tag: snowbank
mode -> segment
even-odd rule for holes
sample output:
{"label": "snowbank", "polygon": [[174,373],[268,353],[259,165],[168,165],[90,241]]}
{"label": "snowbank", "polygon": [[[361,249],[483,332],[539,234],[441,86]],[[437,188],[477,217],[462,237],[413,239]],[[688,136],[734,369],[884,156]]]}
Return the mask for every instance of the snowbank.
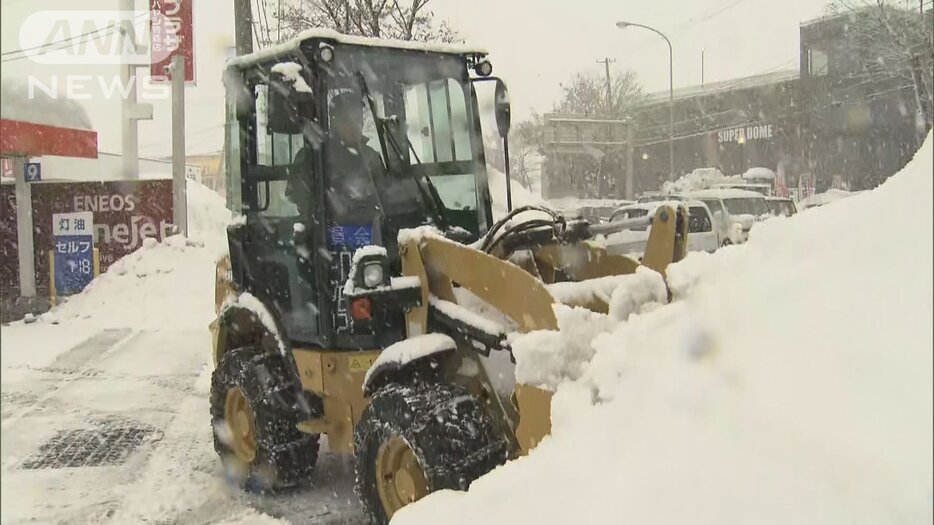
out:
{"label": "snowbank", "polygon": [[800,200],[798,204],[798,207],[803,210],[808,208],[822,206],[857,194],[862,192],[853,192],[837,189],[829,189],[826,192],[810,196]]}
{"label": "snowbank", "polygon": [[[488,182],[492,200],[493,208],[493,216],[494,220],[498,220],[507,214],[506,178],[504,173],[497,170],[491,166],[487,166]],[[524,206],[530,205],[545,206],[545,201],[520,184],[512,176],[511,185],[511,189],[513,209]]]}
{"label": "snowbank", "polygon": [[[761,524],[814,523],[830,524],[931,523],[934,498],[932,415],[932,302],[932,140],[930,136],[913,163],[878,189],[805,214],[758,225],[747,244],[688,258],[667,270],[675,302],[615,325],[611,331],[586,334],[590,344],[567,340],[566,352],[594,353],[557,392],[553,401],[553,433],[530,456],[509,463],[475,482],[468,493],[441,492],[401,511],[393,522],[398,524],[461,523],[626,523]],[[517,350],[529,340],[514,341]]]}
{"label": "snowbank", "polygon": [[729,180],[718,168],[698,168],[689,173],[682,176],[674,182],[665,182],[662,190],[666,193],[683,193],[710,188],[717,183],[727,182]]}

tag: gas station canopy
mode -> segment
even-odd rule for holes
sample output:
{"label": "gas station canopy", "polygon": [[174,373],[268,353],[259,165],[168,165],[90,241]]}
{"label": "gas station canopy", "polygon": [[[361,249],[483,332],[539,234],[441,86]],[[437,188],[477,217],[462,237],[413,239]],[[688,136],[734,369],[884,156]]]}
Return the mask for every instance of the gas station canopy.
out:
{"label": "gas station canopy", "polygon": [[26,85],[4,79],[0,101],[0,156],[24,156],[28,157],[47,155],[69,157],[98,158],[98,138],[84,109],[77,102],[61,97],[53,98],[39,88],[27,89]]}

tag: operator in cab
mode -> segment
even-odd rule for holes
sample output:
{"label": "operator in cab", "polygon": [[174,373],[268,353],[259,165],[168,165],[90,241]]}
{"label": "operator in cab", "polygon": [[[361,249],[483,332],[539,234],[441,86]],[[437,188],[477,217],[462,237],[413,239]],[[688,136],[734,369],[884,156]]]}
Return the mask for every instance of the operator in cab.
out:
{"label": "operator in cab", "polygon": [[[348,91],[333,96],[329,104],[330,133],[326,145],[326,158],[329,170],[329,179],[326,184],[326,201],[331,221],[337,225],[345,226],[356,225],[371,225],[378,212],[379,200],[376,185],[382,183],[386,176],[386,170],[379,153],[367,144],[369,139],[363,133],[363,99],[358,93]],[[312,178],[310,173],[302,173],[290,179],[287,196],[302,209],[300,202],[310,202],[310,185]],[[311,165],[311,152],[307,146],[299,151],[294,160],[295,164]]]}

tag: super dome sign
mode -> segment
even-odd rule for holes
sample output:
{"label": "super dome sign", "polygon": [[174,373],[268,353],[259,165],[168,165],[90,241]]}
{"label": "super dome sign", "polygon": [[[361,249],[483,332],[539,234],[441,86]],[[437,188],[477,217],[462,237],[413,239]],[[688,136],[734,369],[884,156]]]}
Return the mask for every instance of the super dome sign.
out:
{"label": "super dome sign", "polygon": [[742,143],[753,140],[773,139],[773,124],[765,125],[745,126],[717,131],[718,143]]}

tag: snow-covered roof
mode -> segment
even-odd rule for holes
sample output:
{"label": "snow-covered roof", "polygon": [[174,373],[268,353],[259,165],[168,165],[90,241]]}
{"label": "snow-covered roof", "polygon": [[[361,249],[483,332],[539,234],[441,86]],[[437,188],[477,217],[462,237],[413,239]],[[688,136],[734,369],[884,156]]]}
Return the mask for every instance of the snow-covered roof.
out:
{"label": "snow-covered roof", "polygon": [[[799,69],[789,69],[779,71],[729,80],[698,85],[675,89],[673,95],[675,100],[704,96],[743,89],[756,88],[798,79],[800,75]],[[650,93],[646,95],[641,106],[650,106],[668,101],[670,96],[669,90]]]}
{"label": "snow-covered roof", "polygon": [[90,118],[85,109],[76,101],[63,96],[53,98],[40,89],[34,89],[30,96],[26,78],[16,78],[4,77],[0,86],[0,118],[9,120],[62,128],[85,130],[93,130]]}
{"label": "snow-covered roof", "polygon": [[683,200],[675,200],[655,201],[628,205],[620,208],[618,211],[622,211],[626,210],[635,209],[647,210],[650,215],[658,208],[662,206],[668,206],[674,208],[681,206],[693,207],[706,207],[703,202],[692,199],[687,199]]}
{"label": "snow-covered roof", "polygon": [[554,207],[562,210],[577,209],[588,207],[619,207],[634,203],[633,201],[622,199],[592,199],[568,197],[563,198],[550,199],[546,202],[548,206]]}
{"label": "snow-covered roof", "polygon": [[324,28],[313,28],[304,31],[287,41],[261,49],[253,53],[232,58],[227,61],[228,67],[243,67],[266,61],[271,58],[296,51],[303,42],[312,38],[332,40],[340,44],[375,47],[383,47],[396,49],[460,55],[472,54],[481,55],[489,54],[485,49],[467,44],[415,42],[348,35]]}
{"label": "snow-covered roof", "polygon": [[762,167],[752,167],[747,170],[741,177],[746,180],[755,179],[774,180],[776,176],[775,172],[768,168]]}
{"label": "snow-covered roof", "polygon": [[688,194],[690,197],[698,199],[709,198],[718,198],[722,199],[733,198],[764,198],[763,194],[754,191],[728,188],[724,188],[720,189],[711,189],[695,191]]}

